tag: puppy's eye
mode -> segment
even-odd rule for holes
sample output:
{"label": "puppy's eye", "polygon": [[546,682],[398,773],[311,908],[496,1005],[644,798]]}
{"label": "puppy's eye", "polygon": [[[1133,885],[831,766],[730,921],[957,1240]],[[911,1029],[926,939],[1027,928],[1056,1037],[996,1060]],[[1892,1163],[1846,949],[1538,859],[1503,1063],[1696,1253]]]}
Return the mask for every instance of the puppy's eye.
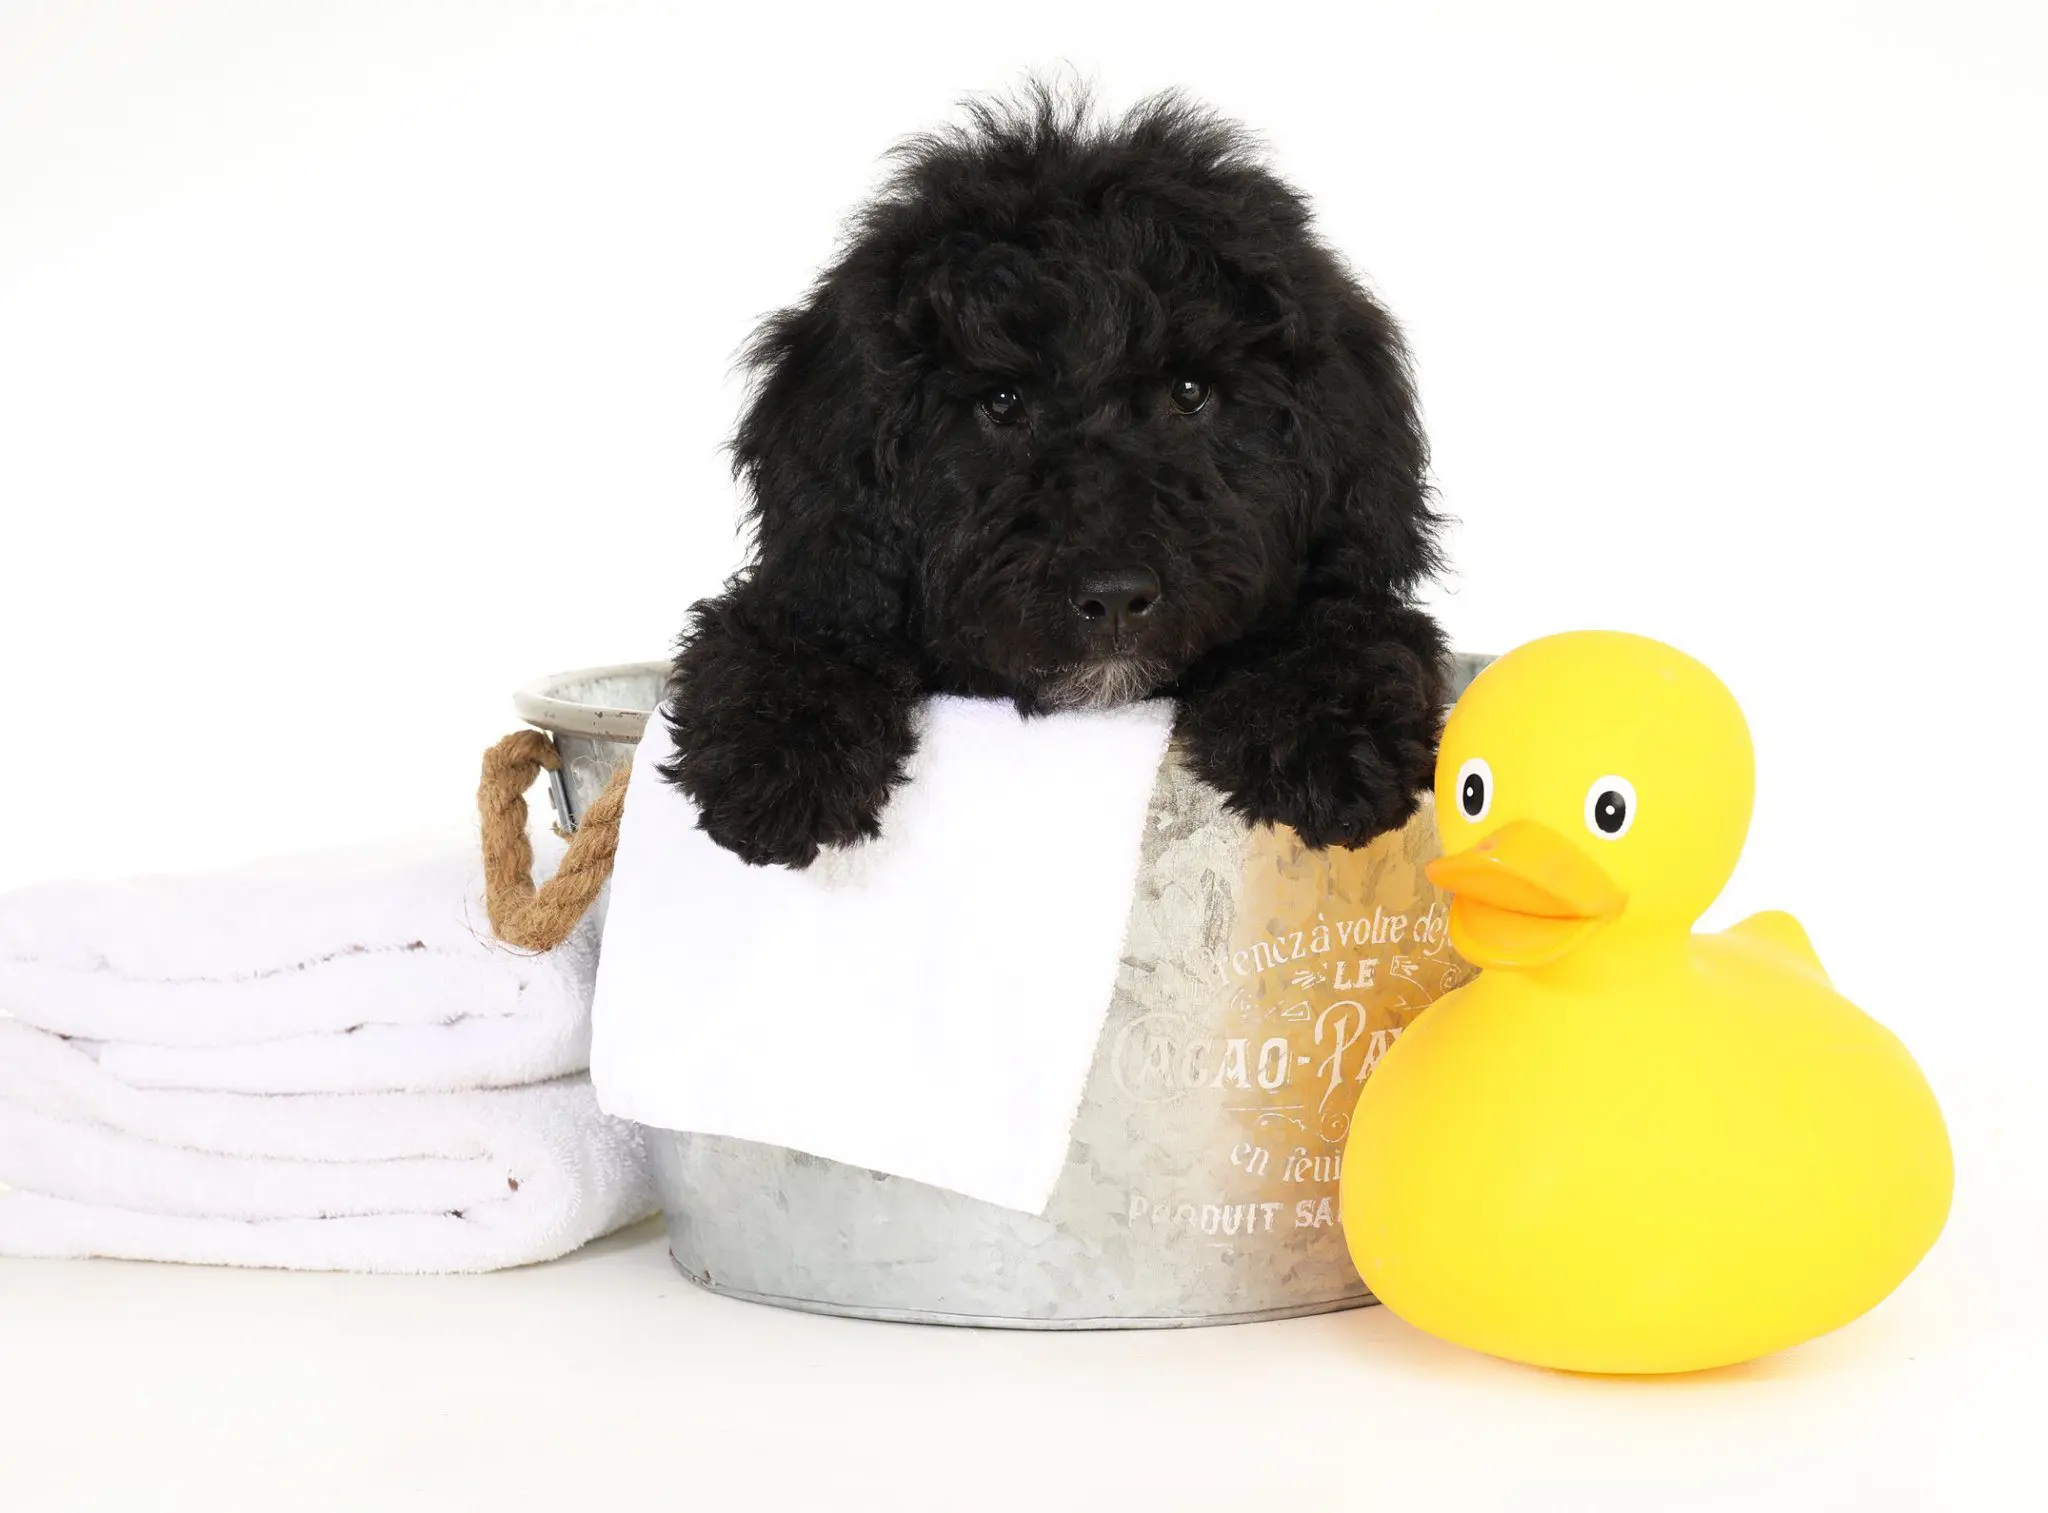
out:
{"label": "puppy's eye", "polygon": [[1188,378],[1173,380],[1169,388],[1169,396],[1174,409],[1181,414],[1190,415],[1200,411],[1207,403],[1211,395],[1211,388],[1208,384]]}
{"label": "puppy's eye", "polygon": [[990,420],[999,425],[1015,424],[1024,418],[1025,411],[1023,398],[1019,392],[1010,388],[1001,388],[992,391],[982,399],[981,408]]}

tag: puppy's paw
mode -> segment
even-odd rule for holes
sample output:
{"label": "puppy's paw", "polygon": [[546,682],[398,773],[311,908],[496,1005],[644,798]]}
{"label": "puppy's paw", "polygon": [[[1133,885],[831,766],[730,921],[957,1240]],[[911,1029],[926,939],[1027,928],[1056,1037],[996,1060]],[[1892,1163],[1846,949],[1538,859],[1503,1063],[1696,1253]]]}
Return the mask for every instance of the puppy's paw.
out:
{"label": "puppy's paw", "polygon": [[711,619],[701,624],[679,657],[668,695],[674,754],[659,770],[697,803],[700,827],[716,842],[751,864],[806,867],[823,847],[849,845],[878,835],[883,811],[915,745],[912,685],[875,668],[761,643]]}
{"label": "puppy's paw", "polygon": [[1433,780],[1436,746],[1441,727],[1443,690],[1440,675],[1404,647],[1378,647],[1351,662],[1310,668],[1297,663],[1239,668],[1189,695],[1183,704],[1177,730],[1196,773],[1222,790],[1230,807],[1252,821],[1288,825],[1308,847],[1361,846],[1409,821]]}
{"label": "puppy's paw", "polygon": [[671,777],[698,803],[700,827],[716,842],[753,865],[809,866],[822,847],[848,845],[876,836],[890,790],[900,776],[901,765],[860,744],[821,739],[815,720],[800,729],[756,719],[680,745]]}

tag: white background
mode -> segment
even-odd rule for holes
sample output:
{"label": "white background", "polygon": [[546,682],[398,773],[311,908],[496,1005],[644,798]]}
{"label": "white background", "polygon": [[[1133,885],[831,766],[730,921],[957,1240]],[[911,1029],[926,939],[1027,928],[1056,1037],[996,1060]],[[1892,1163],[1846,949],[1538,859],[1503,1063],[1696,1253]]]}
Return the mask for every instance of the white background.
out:
{"label": "white background", "polygon": [[[1936,1256],[1878,1317],[1754,1380],[1607,1392],[1479,1367],[1419,1344],[1365,1352],[1393,1321],[1329,1332],[1299,1444],[1363,1500],[1375,1481],[1454,1494],[1501,1472],[1470,1452],[1495,1422],[1525,1503],[1576,1486],[1634,1486],[1620,1506],[1673,1506],[1703,1464],[1702,1506],[2000,1507],[2021,1434],[2017,1394],[2039,1381],[2040,1100],[2043,771],[2036,740],[2048,331],[2041,7],[2013,4],[1070,5],[554,6],[511,4],[0,4],[0,881],[210,866],[253,855],[465,828],[477,752],[511,725],[509,689],[553,669],[662,655],[686,608],[738,563],[734,495],[719,451],[738,401],[729,361],[760,314],[800,293],[896,137],[950,119],[956,98],[1068,62],[1116,104],[1177,84],[1253,124],[1412,335],[1457,570],[1433,601],[1464,647],[1494,650],[1557,628],[1610,625],[1670,639],[1720,670],[1750,712],[1761,761],[1751,848],[1716,918],[1771,904],[1799,912],[1841,985],[1916,1049],[1956,1125],[1959,1210]],[[1193,1446],[1124,1469],[1179,1502],[1240,1485]],[[1051,1406],[1019,1442],[986,1454],[1034,1457],[1092,1433]],[[907,1376],[935,1359],[926,1346],[876,1347],[861,1372]],[[1240,1330],[1198,1351],[1223,1394]],[[780,1348],[837,1350],[845,1336],[775,1329]],[[1164,1358],[1121,1344],[1135,1385]],[[918,1464],[950,1476],[941,1434]]]}

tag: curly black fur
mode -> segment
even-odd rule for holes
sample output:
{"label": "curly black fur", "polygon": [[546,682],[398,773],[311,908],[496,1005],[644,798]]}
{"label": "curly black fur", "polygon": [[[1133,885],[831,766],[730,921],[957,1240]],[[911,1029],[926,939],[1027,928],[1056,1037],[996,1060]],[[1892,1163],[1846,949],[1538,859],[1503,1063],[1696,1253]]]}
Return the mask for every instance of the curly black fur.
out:
{"label": "curly black fur", "polygon": [[[820,847],[869,837],[914,745],[913,704],[932,691],[1006,697],[1027,713],[1166,692],[1180,700],[1178,733],[1195,768],[1251,820],[1291,824],[1310,845],[1359,844],[1407,819],[1430,780],[1445,688],[1443,636],[1411,596],[1439,561],[1424,478],[1427,450],[1396,325],[1312,232],[1308,204],[1262,165],[1240,129],[1171,94],[1098,126],[1085,105],[1039,89],[1021,106],[975,105],[966,128],[916,139],[805,301],[769,319],[747,355],[758,379],[733,447],[756,531],[753,559],[720,596],[694,607],[670,688],[675,753],[662,770],[698,803],[704,830],[750,862],[807,865]],[[1123,592],[1098,592],[1104,574],[1125,574]]]}

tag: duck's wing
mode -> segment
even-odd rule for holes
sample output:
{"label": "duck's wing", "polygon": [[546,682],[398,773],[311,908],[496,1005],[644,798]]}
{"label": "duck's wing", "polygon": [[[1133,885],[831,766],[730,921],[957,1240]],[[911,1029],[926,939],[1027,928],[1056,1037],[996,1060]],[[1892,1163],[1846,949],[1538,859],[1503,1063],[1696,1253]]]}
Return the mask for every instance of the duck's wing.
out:
{"label": "duck's wing", "polygon": [[1773,958],[1810,975],[1824,983],[1830,982],[1805,930],[1793,916],[1783,911],[1764,911],[1746,918],[1722,932],[1728,938],[1763,951]]}

